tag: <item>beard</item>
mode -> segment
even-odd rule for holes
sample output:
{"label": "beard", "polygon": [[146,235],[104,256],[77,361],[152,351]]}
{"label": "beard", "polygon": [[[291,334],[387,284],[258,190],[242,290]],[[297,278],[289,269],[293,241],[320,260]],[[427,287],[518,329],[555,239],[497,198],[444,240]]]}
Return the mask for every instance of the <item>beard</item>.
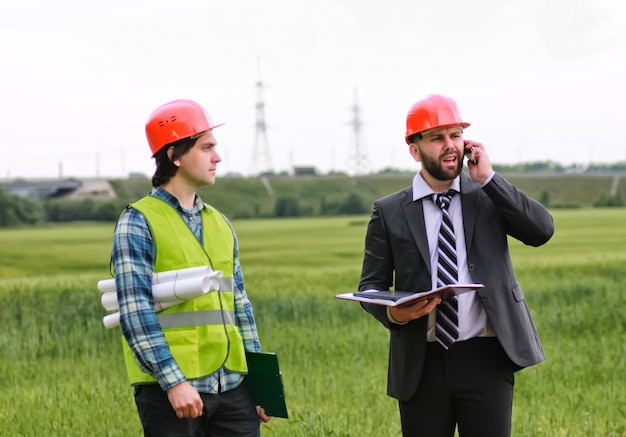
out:
{"label": "beard", "polygon": [[[436,159],[430,157],[424,154],[421,154],[421,161],[423,170],[424,170],[434,178],[441,181],[446,181],[454,179],[461,173],[463,165],[463,156],[460,156],[456,151],[451,153],[449,152],[443,154]],[[457,158],[457,164],[454,169],[450,169],[444,166],[443,159],[450,154],[455,154]]]}

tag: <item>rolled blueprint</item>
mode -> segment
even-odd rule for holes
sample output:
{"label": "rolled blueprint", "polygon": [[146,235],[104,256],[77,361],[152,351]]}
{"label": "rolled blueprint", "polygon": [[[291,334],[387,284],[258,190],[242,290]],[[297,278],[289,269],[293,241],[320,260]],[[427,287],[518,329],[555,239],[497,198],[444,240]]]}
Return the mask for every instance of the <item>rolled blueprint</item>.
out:
{"label": "rolled blueprint", "polygon": [[[152,282],[155,284],[164,283],[188,278],[206,276],[213,272],[212,268],[209,266],[199,266],[190,268],[154,273]],[[110,292],[116,290],[114,279],[107,279],[98,281],[98,289],[102,292]]]}
{"label": "rolled blueprint", "polygon": [[117,299],[117,295],[116,291],[111,291],[103,293],[102,292],[101,300],[102,306],[108,311],[117,310],[119,307]]}
{"label": "rolled blueprint", "polygon": [[[207,273],[205,268],[204,276],[190,277],[183,279],[177,278],[169,282],[157,283],[153,283],[152,288],[152,295],[155,303],[172,302],[180,303],[219,289],[219,284],[218,280],[222,275],[222,271],[211,271]],[[102,306],[109,311],[119,309],[116,290],[102,293],[101,300]]]}
{"label": "rolled blueprint", "polygon": [[106,315],[103,319],[103,323],[105,327],[105,328],[110,329],[119,325],[120,323],[120,312],[116,312],[111,314]]}
{"label": "rolled blueprint", "polygon": [[185,301],[200,296],[209,292],[212,284],[212,278],[205,276],[200,277],[196,277],[157,284],[153,284],[152,289],[152,293],[154,301],[164,302],[167,301]]}

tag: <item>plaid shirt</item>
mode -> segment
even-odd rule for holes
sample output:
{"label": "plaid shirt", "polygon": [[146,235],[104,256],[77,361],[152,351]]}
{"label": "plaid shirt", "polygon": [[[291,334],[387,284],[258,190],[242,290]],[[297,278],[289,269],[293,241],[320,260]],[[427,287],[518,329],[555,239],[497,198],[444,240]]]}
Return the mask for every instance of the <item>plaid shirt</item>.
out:
{"label": "plaid shirt", "polygon": [[[152,307],[151,288],[154,262],[156,254],[152,236],[145,218],[141,213],[131,208],[123,213],[116,226],[114,234],[112,256],[120,315],[120,326],[142,370],[152,375],[164,391],[187,380],[172,356]],[[233,259],[234,263],[234,295],[236,324],[243,339],[245,350],[257,352],[261,349],[251,304],[244,289],[243,278],[238,256],[238,242],[233,229],[234,245]],[[150,194],[165,201],[176,209],[201,243],[203,240],[201,210],[206,207],[198,195],[192,210],[185,210],[175,197],[162,188],[155,188]],[[230,390],[238,386],[243,381],[243,375],[220,369],[212,375],[188,381],[198,392],[213,393]]]}

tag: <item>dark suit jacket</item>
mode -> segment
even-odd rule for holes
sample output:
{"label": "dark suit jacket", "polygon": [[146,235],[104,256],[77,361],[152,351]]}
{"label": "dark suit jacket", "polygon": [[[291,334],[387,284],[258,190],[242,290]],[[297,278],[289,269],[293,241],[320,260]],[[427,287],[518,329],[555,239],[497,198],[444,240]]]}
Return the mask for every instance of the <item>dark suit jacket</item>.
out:
{"label": "dark suit jacket", "polygon": [[[545,356],[522,291],[515,276],[508,249],[507,234],[528,245],[539,246],[548,241],[554,232],[553,218],[542,205],[528,197],[497,174],[482,188],[466,174],[462,172],[460,182],[463,220],[468,266],[473,282],[486,285],[476,292],[500,343],[518,370],[539,363]],[[413,201],[413,187],[408,188],[375,201],[366,236],[364,258],[359,290],[370,289],[389,290],[393,284],[395,290],[410,291],[423,291],[431,288],[430,258],[421,200]],[[420,379],[426,346],[427,316],[402,325],[390,323],[386,314],[386,307],[372,304],[361,304],[365,309],[390,330],[390,341],[387,394],[402,401],[410,399],[415,392]]]}

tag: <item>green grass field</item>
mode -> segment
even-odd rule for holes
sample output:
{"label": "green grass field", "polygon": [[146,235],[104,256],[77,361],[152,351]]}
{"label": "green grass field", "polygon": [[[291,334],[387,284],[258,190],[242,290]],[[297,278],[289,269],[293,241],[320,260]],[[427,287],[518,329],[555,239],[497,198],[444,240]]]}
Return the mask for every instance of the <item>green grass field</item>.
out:
{"label": "green grass field", "polygon": [[[278,353],[291,417],[263,425],[263,436],[400,436],[400,428],[396,402],[385,395],[387,332],[355,303],[334,299],[336,293],[354,290],[358,283],[367,216],[334,218],[234,221],[239,236],[246,287],[254,308],[264,350]],[[0,230],[0,321],[0,436],[140,436],[141,429],[124,369],[118,329],[106,330],[100,321],[106,312],[100,305],[96,282],[108,276],[108,261],[113,225],[74,224],[66,226],[31,229]],[[512,241],[511,248],[518,275],[548,354],[545,362],[517,373],[512,436],[626,436],[626,328],[626,209],[616,209],[555,210],[556,235],[542,248],[529,248]]]}

